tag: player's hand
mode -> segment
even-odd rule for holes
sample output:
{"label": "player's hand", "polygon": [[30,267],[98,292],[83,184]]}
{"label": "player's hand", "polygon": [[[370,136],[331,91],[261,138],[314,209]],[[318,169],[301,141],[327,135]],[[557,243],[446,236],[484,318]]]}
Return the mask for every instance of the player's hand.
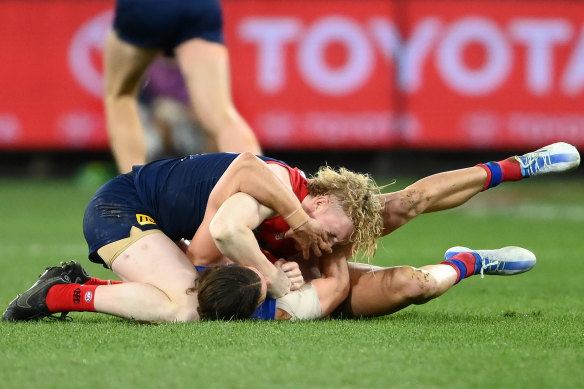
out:
{"label": "player's hand", "polygon": [[309,218],[307,222],[299,227],[295,230],[290,229],[286,232],[285,237],[294,239],[302,252],[303,258],[306,259],[310,258],[311,249],[316,256],[321,256],[323,252],[330,253],[332,252],[332,248],[328,241],[328,236],[320,222],[313,218]]}
{"label": "player's hand", "polygon": [[304,283],[304,279],[300,270],[298,263],[291,261],[287,261],[283,259],[280,259],[274,262],[274,266],[283,270],[287,277],[290,279],[291,283],[290,291],[295,291],[299,289]]}
{"label": "player's hand", "polygon": [[290,292],[291,286],[291,280],[287,276],[284,271],[280,268],[275,267],[273,272],[267,277],[267,292],[268,296],[275,299],[283,296]]}

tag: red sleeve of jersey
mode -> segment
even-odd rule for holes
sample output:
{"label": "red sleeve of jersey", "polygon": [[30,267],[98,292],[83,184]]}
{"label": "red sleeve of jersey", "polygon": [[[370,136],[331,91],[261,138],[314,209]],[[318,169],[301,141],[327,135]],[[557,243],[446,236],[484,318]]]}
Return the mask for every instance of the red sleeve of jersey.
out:
{"label": "red sleeve of jersey", "polygon": [[307,184],[307,180],[304,172],[296,167],[293,168],[285,164],[275,161],[264,161],[268,164],[277,164],[288,169],[289,174],[293,192],[294,192],[301,202],[308,194],[308,190],[306,186]]}
{"label": "red sleeve of jersey", "polygon": [[[284,234],[290,227],[282,217],[277,217],[266,220],[254,230],[255,235],[261,248],[268,251],[273,254],[272,258],[268,257],[271,261],[274,258],[287,258],[298,253],[293,239],[284,239]],[[275,163],[288,169],[289,173],[293,192],[301,201],[308,195],[307,180],[304,174],[300,169],[291,167],[287,165],[274,161],[264,161],[267,163]]]}

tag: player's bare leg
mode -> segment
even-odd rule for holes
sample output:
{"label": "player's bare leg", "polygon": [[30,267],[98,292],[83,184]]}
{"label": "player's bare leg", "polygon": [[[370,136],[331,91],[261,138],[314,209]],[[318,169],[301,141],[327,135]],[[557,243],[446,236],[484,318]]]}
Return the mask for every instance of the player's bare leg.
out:
{"label": "player's bare leg", "polygon": [[113,270],[124,282],[101,280],[90,277],[77,262],[71,261],[59,267],[48,268],[34,285],[11,302],[3,316],[3,320],[14,321],[37,320],[55,313],[75,311],[99,312],[135,320],[161,322],[189,321],[198,320],[197,305],[198,307],[197,293],[188,293],[187,289],[192,288],[198,275],[195,269],[178,246],[162,233],[154,233],[142,237],[120,253],[113,263]]}
{"label": "player's bare leg", "polygon": [[380,316],[391,314],[414,304],[423,304],[442,295],[462,279],[478,274],[509,275],[526,272],[535,266],[536,260],[534,255],[530,251],[517,247],[507,247],[496,250],[473,250],[462,247],[456,247],[448,250],[445,255],[445,260],[439,264],[420,267],[400,266],[385,268],[370,266],[365,264],[349,263],[351,290],[349,296],[334,312],[333,316],[346,318]]}
{"label": "player's bare leg", "polygon": [[228,52],[224,45],[196,38],[185,42],[178,46],[175,51],[178,63],[184,76],[191,100],[196,118],[210,138],[214,139],[217,149],[210,151],[239,152],[249,151],[257,155],[262,153],[260,146],[254,133],[235,107],[232,100]]}
{"label": "player's bare leg", "polygon": [[365,264],[349,263],[351,290],[348,297],[334,312],[332,316],[346,318],[380,316],[387,315],[398,311],[412,304],[422,304],[441,295],[454,285],[456,281],[456,272],[452,267],[445,265],[435,265],[418,268],[407,266],[400,266],[385,268],[372,267]]}
{"label": "player's bare leg", "polygon": [[146,160],[146,149],[144,137],[144,130],[138,113],[137,94],[140,86],[140,82],[146,70],[157,54],[157,50],[148,50],[139,48],[120,40],[114,32],[110,31],[107,37],[104,55],[104,71],[105,83],[104,100],[107,128],[113,154],[120,172],[125,173],[131,171],[133,165],[145,164]]}
{"label": "player's bare leg", "polygon": [[95,311],[133,319],[148,321],[190,321],[198,319],[196,308],[198,304],[196,293],[187,294],[187,289],[192,288],[197,275],[196,271],[186,256],[175,243],[162,233],[155,233],[143,237],[124,250],[113,263],[112,270],[122,279],[123,283],[117,285],[99,286],[96,291],[95,304]]}

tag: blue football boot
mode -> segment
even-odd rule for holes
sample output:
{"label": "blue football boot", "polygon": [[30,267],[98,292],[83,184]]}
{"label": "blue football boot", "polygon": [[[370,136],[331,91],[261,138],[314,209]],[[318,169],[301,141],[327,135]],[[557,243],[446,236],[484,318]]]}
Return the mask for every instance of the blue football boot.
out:
{"label": "blue football boot", "polygon": [[578,150],[573,146],[567,143],[559,142],[541,148],[533,152],[528,153],[521,156],[512,157],[520,163],[523,177],[530,177],[549,173],[564,172],[574,169],[579,166],[580,160],[580,156]]}
{"label": "blue football boot", "polygon": [[520,247],[512,246],[494,250],[473,250],[469,248],[457,246],[447,250],[445,254],[445,260],[456,260],[455,256],[461,253],[471,253],[475,258],[474,274],[481,274],[482,278],[485,274],[492,275],[512,275],[525,272],[533,268],[536,263],[536,256],[530,251]]}

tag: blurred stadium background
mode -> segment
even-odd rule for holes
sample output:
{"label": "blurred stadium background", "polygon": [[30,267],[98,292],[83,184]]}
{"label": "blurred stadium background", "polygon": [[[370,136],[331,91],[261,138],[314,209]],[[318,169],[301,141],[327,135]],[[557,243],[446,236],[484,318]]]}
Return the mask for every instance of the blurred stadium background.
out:
{"label": "blurred stadium background", "polygon": [[[267,155],[283,158],[310,171],[323,163],[346,166],[380,176],[403,174],[419,175],[482,160],[534,148],[560,140],[584,147],[584,25],[584,3],[575,1],[485,1],[440,0],[436,1],[344,0],[223,0],[226,41],[231,55],[234,99],[238,108],[255,130]],[[5,57],[0,63],[0,175],[75,175],[90,162],[93,167],[111,163],[101,101],[102,79],[102,51],[105,33],[112,18],[113,0],[5,0],[0,2],[0,39]],[[145,81],[143,104],[145,122],[150,123],[149,144],[152,158],[167,152],[154,122],[156,93],[148,92],[148,85],[154,85],[156,75],[151,73]],[[170,110],[177,145],[189,145],[186,151],[178,147],[170,150],[181,154],[202,151],[201,139],[190,135],[187,113]],[[181,102],[180,84],[171,99]]]}

